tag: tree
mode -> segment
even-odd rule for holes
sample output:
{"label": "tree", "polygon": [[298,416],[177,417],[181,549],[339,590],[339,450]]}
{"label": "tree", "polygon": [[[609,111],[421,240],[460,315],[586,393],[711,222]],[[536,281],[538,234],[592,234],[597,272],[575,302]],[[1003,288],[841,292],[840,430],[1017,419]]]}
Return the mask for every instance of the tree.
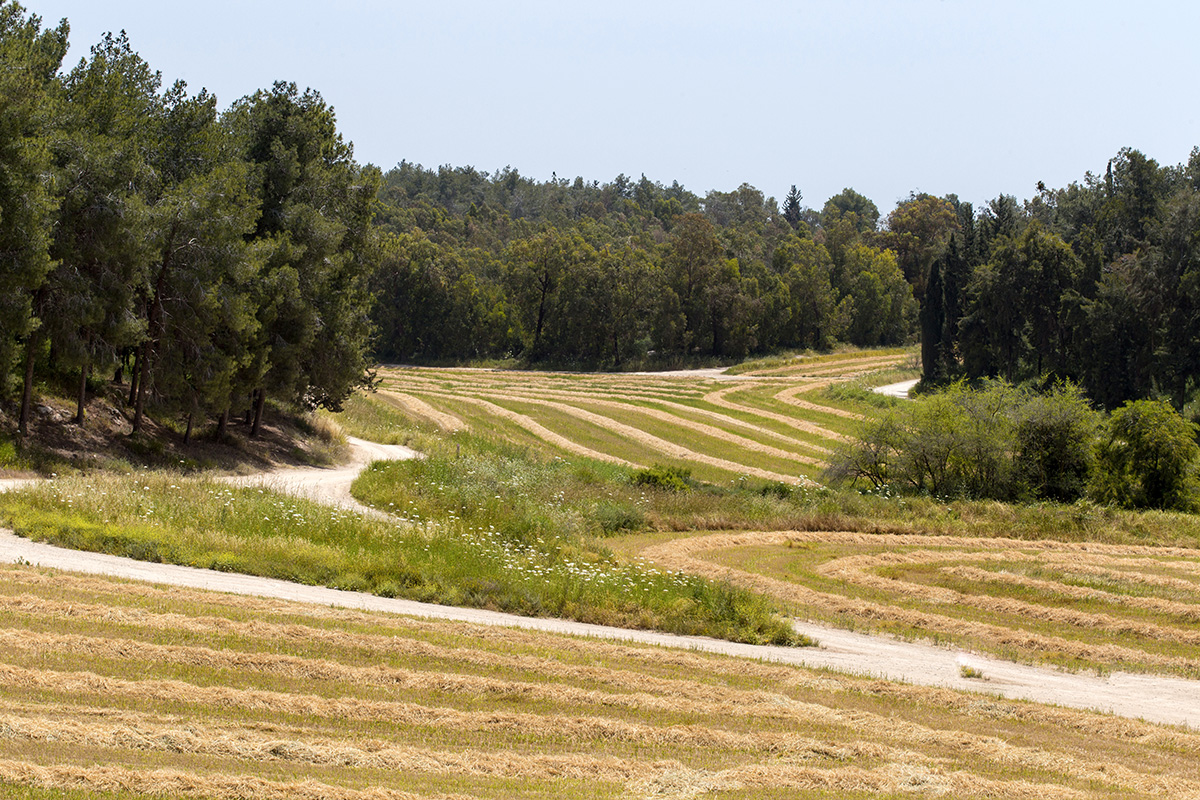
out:
{"label": "tree", "polygon": [[910,335],[916,314],[916,307],[911,288],[904,278],[891,251],[877,249],[864,243],[852,247],[847,251],[842,298],[850,298],[850,316],[847,335],[850,342],[860,346],[873,346],[904,343]]}
{"label": "tree", "polygon": [[968,374],[1000,376],[1010,381],[1040,376],[1047,370],[1061,374],[1071,374],[1071,332],[1067,324],[1070,308],[1078,294],[1077,285],[1083,266],[1067,244],[1035,221],[1029,224],[1017,238],[1002,238],[995,244],[990,262],[975,272],[967,289],[967,311],[961,325],[961,333],[964,361]]}
{"label": "tree", "polygon": [[535,236],[515,241],[505,253],[506,270],[505,279],[522,319],[523,326],[529,338],[526,344],[531,359],[536,360],[546,357],[555,344],[547,342],[545,336],[548,328],[557,324],[560,313],[560,290],[568,274],[582,264],[596,259],[595,250],[576,234],[564,234],[553,227]]}
{"label": "tree", "polygon": [[214,97],[205,92],[190,98],[180,82],[166,94],[152,161],[159,185],[150,210],[152,242],[156,256],[142,299],[147,334],[137,351],[133,387],[133,431],[140,431],[147,394],[154,393],[163,408],[184,413],[187,419],[186,440],[190,440],[195,416],[223,412],[232,402],[237,374],[246,364],[248,346],[257,328],[251,291],[257,267],[244,240],[254,228],[259,214],[257,199],[250,194],[249,165],[232,157],[227,133],[218,123]]}
{"label": "tree", "polygon": [[244,158],[254,166],[254,192],[262,210],[250,241],[263,266],[255,288],[259,332],[238,382],[255,392],[253,435],[258,433],[266,394],[304,406],[337,409],[353,389],[367,381],[367,350],[370,334],[370,299],[366,286],[379,257],[370,223],[380,179],[374,168],[362,169],[353,161],[353,149],[337,131],[335,114],[318,93],[310,89],[300,94],[295,84],[282,82],[235,103],[223,119],[235,136]]}
{"label": "tree", "polygon": [[784,219],[790,224],[793,229],[797,229],[801,221],[802,211],[800,204],[802,195],[795,185],[792,185],[785,199],[782,211]]}
{"label": "tree", "polygon": [[[117,351],[138,341],[145,332],[134,306],[134,296],[144,281],[153,253],[148,246],[146,201],[141,191],[149,172],[146,154],[150,147],[151,122],[158,114],[160,76],[133,51],[124,32],[117,37],[107,33],[84,60],[64,78],[64,109],[52,147],[59,207],[51,253],[59,262],[35,300],[52,348],[60,360],[80,369],[76,423],[83,423],[87,379],[93,363],[114,358]],[[34,358],[40,345],[39,335],[29,340],[29,357]]]}
{"label": "tree", "polygon": [[880,214],[878,208],[872,201],[850,188],[846,188],[840,193],[830,198],[825,204],[821,213],[821,227],[830,228],[836,221],[849,220],[858,233],[876,230]]}
{"label": "tree", "polygon": [[781,343],[790,347],[825,349],[843,334],[848,324],[849,299],[843,299],[840,304],[832,283],[832,260],[824,247],[811,239],[792,237],[778,247],[773,260],[774,269],[782,275],[789,294],[789,313]]}
{"label": "tree", "polygon": [[941,255],[951,234],[958,229],[958,217],[948,200],[920,193],[897,205],[887,218],[887,230],[878,237],[878,244],[893,251],[906,278],[913,287],[918,301],[923,302],[930,268],[934,260]]}
{"label": "tree", "polygon": [[1196,442],[1197,426],[1183,419],[1167,402],[1159,400],[1130,401],[1112,413],[1098,451],[1098,469],[1093,491],[1098,500],[1128,507],[1191,510],[1196,506],[1196,464],[1200,451]]}
{"label": "tree", "polygon": [[1050,392],[1028,396],[1016,412],[1016,441],[1015,466],[1023,489],[1037,498],[1069,503],[1083,496],[1094,468],[1096,436],[1102,420],[1078,385],[1067,382],[1055,383]]}
{"label": "tree", "polygon": [[681,347],[684,352],[699,346],[704,327],[708,321],[707,302],[710,286],[718,274],[723,250],[715,228],[708,218],[699,214],[686,214],[678,220],[672,232],[664,260],[664,266],[669,283],[679,300],[684,318]]}
{"label": "tree", "polygon": [[[33,295],[43,284],[53,264],[50,255],[50,237],[55,201],[44,178],[51,164],[47,141],[52,123],[55,77],[67,49],[67,27],[65,21],[54,29],[42,31],[40,17],[26,14],[17,2],[0,2],[0,115],[0,396],[7,394],[10,376],[21,340],[29,338],[40,323],[33,310]],[[29,397],[23,397],[19,428],[23,436],[27,431]],[[28,393],[33,374],[24,384]]]}

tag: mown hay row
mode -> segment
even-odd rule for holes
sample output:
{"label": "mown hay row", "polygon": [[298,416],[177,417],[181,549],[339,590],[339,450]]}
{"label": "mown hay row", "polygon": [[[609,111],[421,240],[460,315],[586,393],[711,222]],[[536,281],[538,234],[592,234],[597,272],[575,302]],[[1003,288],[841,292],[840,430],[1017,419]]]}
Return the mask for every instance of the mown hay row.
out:
{"label": "mown hay row", "polygon": [[[787,689],[829,695],[828,704],[841,704],[837,694],[845,692],[895,698],[903,704],[918,704],[951,709],[970,716],[1033,723],[1153,747],[1200,753],[1200,734],[1164,727],[1142,721],[961,693],[946,689],[893,683],[859,676],[829,674],[764,662],[717,658],[703,654],[591,639],[554,637],[553,651],[591,661],[611,659],[630,660],[635,666],[631,673],[637,681],[643,674],[638,663],[650,668],[702,672],[709,675],[759,680]],[[118,590],[122,598],[141,598],[156,604],[167,600],[228,608],[234,612],[270,615],[303,615],[342,623],[391,626],[397,637],[424,634],[461,637],[479,646],[542,651],[546,648],[546,634],[530,631],[433,620],[399,617],[241,596],[226,595],[46,571],[25,567],[8,567],[3,570],[6,582],[56,591],[74,591],[101,598]],[[847,533],[829,535],[842,540],[880,538],[869,534]],[[927,536],[888,535],[910,539],[931,539]],[[571,663],[562,664],[568,672],[574,669]],[[1011,544],[1038,544],[1006,540]],[[985,544],[996,540],[974,540]],[[135,616],[144,612],[131,610]]]}
{"label": "mown hay row", "polygon": [[243,726],[205,724],[196,720],[160,722],[143,715],[102,713],[71,715],[57,709],[50,715],[0,713],[0,738],[57,744],[195,755],[254,762],[275,762],[432,774],[446,773],[488,777],[539,779],[558,778],[619,783],[647,779],[670,766],[607,756],[584,754],[522,754],[504,750],[446,750],[385,744],[374,740],[360,745],[350,740],[315,737],[300,729],[274,726],[268,734]]}
{"label": "mown hay row", "polygon": [[793,427],[803,432],[819,436],[835,441],[844,441],[847,437],[810,421],[736,403],[727,399],[727,395],[740,391],[744,391],[750,387],[742,386],[731,386],[705,394],[703,400],[712,405],[754,415]]}
{"label": "mown hay row", "polygon": [[516,671],[563,680],[605,684],[620,692],[686,697],[692,702],[704,701],[715,707],[776,707],[783,698],[779,693],[739,689],[679,678],[659,678],[635,669],[616,669],[590,664],[573,664],[549,657],[504,654],[468,647],[445,647],[423,641],[393,636],[345,633],[296,624],[276,624],[263,621],[238,622],[219,617],[191,617],[179,614],[142,611],[127,614],[106,605],[54,601],[25,595],[13,597],[0,596],[0,608],[14,614],[23,613],[45,619],[109,622],[148,630],[211,636],[234,635],[260,641],[265,647],[284,641],[307,645],[317,645],[339,652],[363,651],[380,656],[386,655],[444,660],[459,665],[481,666],[492,670]]}
{"label": "mown hay row", "polygon": [[[731,549],[744,546],[784,545],[788,542],[820,541],[817,532],[764,532],[759,533],[719,534],[670,541],[642,550],[643,556],[667,568],[732,582],[817,611],[861,620],[896,623],[927,632],[967,638],[1000,649],[1017,649],[1032,653],[1059,653],[1071,658],[1109,664],[1139,664],[1163,669],[1190,671],[1196,668],[1196,659],[1154,653],[1114,644],[1093,644],[986,623],[960,620],[930,612],[917,611],[819,591],[797,584],[714,564],[698,555],[705,551]],[[860,536],[836,533],[828,535],[838,538]]]}
{"label": "mown hay row", "polygon": [[583,446],[545,427],[528,416],[510,410],[481,398],[460,394],[451,394],[437,393],[441,396],[482,407],[490,414],[520,426],[548,444],[579,456],[620,464],[640,469],[641,465]]}
{"label": "mown hay row", "polygon": [[[729,432],[717,427],[678,416],[663,410],[596,398],[587,398],[586,402],[588,406],[634,414],[669,423],[676,427],[691,430],[746,450],[760,453],[784,460],[791,460],[809,464],[820,465],[825,463],[819,459],[790,451],[782,450]],[[491,399],[528,403],[554,409],[573,416],[595,422],[597,417],[608,420],[608,424],[623,424],[603,415],[588,416],[591,412],[580,407],[536,397],[528,397],[509,394],[490,394]],[[791,443],[804,447],[808,445],[781,436]]]}
{"label": "mown hay row", "polygon": [[1072,627],[1188,644],[1200,644],[1200,632],[1179,627],[1126,619],[1112,614],[1080,611],[1068,608],[1049,607],[1017,599],[975,594],[878,575],[872,571],[883,565],[910,564],[926,566],[955,558],[951,555],[939,554],[937,559],[931,558],[931,553],[888,554],[881,556],[849,556],[832,560],[821,565],[817,570],[820,575],[845,581],[851,584],[870,588],[908,599],[918,599],[932,603],[971,607],[986,611],[1055,623]]}
{"label": "mown hay row", "polygon": [[[468,390],[493,399],[506,399],[530,403],[543,403],[547,400],[574,400],[584,402],[591,406],[643,414],[659,420],[676,423],[717,438],[737,435],[686,418],[683,414],[692,414],[735,427],[791,445],[798,445],[818,452],[829,453],[827,448],[799,440],[778,432],[735,417],[710,410],[668,400],[651,398],[650,402],[675,412],[647,406],[625,397],[619,400],[607,399],[587,390],[547,390],[514,385],[505,389],[503,393]],[[785,421],[802,423],[792,426],[806,432],[833,438],[843,438],[818,426],[776,415]],[[744,447],[743,443],[760,444],[742,437],[727,440]],[[729,408],[763,415],[757,411],[727,404]]]}
{"label": "mown hay row", "polygon": [[[697,452],[655,436],[633,426],[622,423],[605,416],[564,404],[545,401],[541,405],[558,410],[624,437],[648,449],[678,460],[700,463],[736,474],[793,484],[814,485],[810,478],[799,475],[789,475],[746,465]],[[516,414],[479,398],[462,395],[438,393],[445,396],[494,407],[508,414]],[[614,456],[601,454],[591,456],[611,461],[622,461]],[[802,457],[788,453],[789,460],[798,462],[802,461]],[[555,433],[556,440],[569,441]],[[517,398],[521,402],[525,402],[525,398]]]}
{"label": "mown hay row", "polygon": [[841,359],[819,360],[808,360],[786,365],[748,371],[741,374],[752,378],[799,379],[818,377],[854,378],[884,369],[900,367],[910,356],[906,353],[888,356],[869,356],[865,354],[861,357],[850,357]]}
{"label": "mown hay row", "polygon": [[[831,742],[788,734],[734,734],[697,725],[675,726],[665,729],[608,720],[552,719],[534,715],[537,724],[530,724],[530,715],[496,714],[475,715],[443,709],[414,709],[411,705],[377,701],[335,702],[287,695],[290,703],[277,700],[278,693],[251,690],[203,689],[196,687],[176,696],[200,703],[216,696],[254,708],[254,700],[279,709],[310,714],[321,709],[366,712],[386,711],[389,721],[418,721],[428,724],[460,726],[474,715],[476,724],[492,730],[509,729],[520,718],[525,733],[544,732],[551,735],[565,728],[590,734],[589,738],[627,738],[661,744],[687,744],[784,754],[829,757]],[[785,711],[800,724],[817,724],[843,728],[849,740],[835,742],[835,758],[873,758],[908,764],[931,759],[911,750],[912,745],[966,750],[986,760],[1026,768],[1054,770],[1082,779],[1097,780],[1104,777],[1104,765],[1087,764],[1060,754],[1048,755],[1040,749],[1015,747],[994,737],[955,731],[935,730],[919,724],[863,712],[846,712],[819,704],[790,701]],[[64,673],[61,677],[10,667],[5,672],[13,677],[13,685],[38,685],[45,688],[100,691],[148,689],[152,697],[180,688],[175,681],[127,681],[77,673]],[[749,706],[742,713],[754,716],[775,716],[775,709]],[[690,699],[670,698],[675,706],[686,708],[701,705]],[[1148,779],[1129,770],[1125,782],[1138,783]],[[720,709],[725,716],[739,713],[737,704]],[[907,743],[906,747],[888,746],[881,743],[889,739]],[[9,719],[7,730],[26,730]]]}
{"label": "mown hay row", "polygon": [[297,782],[270,781],[250,775],[238,775],[217,773],[195,774],[172,769],[138,770],[106,765],[79,766],[59,764],[47,766],[9,759],[0,759],[0,781],[54,790],[75,790],[89,792],[125,792],[160,797],[192,797],[210,800],[368,800],[471,800],[468,796],[456,794],[421,795],[387,788],[353,789],[326,784],[311,779]]}
{"label": "mown hay row", "polygon": [[[216,710],[224,709],[308,718],[386,722],[398,726],[451,729],[459,732],[504,733],[528,739],[545,739],[579,746],[598,741],[612,741],[652,747],[672,746],[774,754],[811,752],[823,756],[829,753],[829,744],[789,733],[768,732],[741,733],[700,725],[659,726],[604,717],[498,711],[464,711],[392,700],[366,700],[348,697],[331,698],[295,692],[204,686],[177,680],[111,678],[88,672],[67,672],[40,670],[0,664],[0,685],[61,695],[124,699]],[[861,746],[865,755],[877,756],[887,749],[876,743],[864,742]],[[678,706],[687,701],[676,698]]]}
{"label": "mown hay row", "polygon": [[440,411],[416,396],[394,391],[382,390],[376,393],[386,401],[392,403],[409,415],[432,422],[441,429],[449,433],[465,430],[468,426],[456,416]]}
{"label": "mown hay row", "polygon": [[865,415],[800,399],[797,395],[818,390],[828,386],[834,381],[824,380],[787,388],[772,395],[778,401],[796,407],[837,416],[858,421],[866,420]]}

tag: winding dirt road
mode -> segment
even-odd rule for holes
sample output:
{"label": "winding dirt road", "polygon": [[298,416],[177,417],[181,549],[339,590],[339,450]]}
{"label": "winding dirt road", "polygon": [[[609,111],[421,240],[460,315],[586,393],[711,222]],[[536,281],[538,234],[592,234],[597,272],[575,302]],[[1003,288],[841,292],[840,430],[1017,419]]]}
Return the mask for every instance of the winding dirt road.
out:
{"label": "winding dirt road", "polygon": [[[1119,673],[1096,676],[1012,663],[925,644],[867,635],[800,622],[797,629],[821,642],[818,648],[792,648],[746,645],[711,639],[608,627],[555,619],[531,618],[475,609],[447,607],[267,579],[70,550],[25,540],[8,531],[0,531],[0,563],[30,563],[43,567],[172,585],[316,604],[661,645],[872,676],[922,685],[946,687],[1081,709],[1090,709],[1159,723],[1180,724],[1200,729],[1200,682],[1173,677]],[[411,458],[418,455],[408,448],[352,440],[353,463],[338,468],[282,470],[258,476],[230,479],[239,484],[261,485],[372,514],[382,513],[358,504],[348,493],[352,480],[369,461]],[[984,678],[966,679],[960,674],[964,664],[981,672]],[[0,490],[21,485],[22,481],[0,481]]]}

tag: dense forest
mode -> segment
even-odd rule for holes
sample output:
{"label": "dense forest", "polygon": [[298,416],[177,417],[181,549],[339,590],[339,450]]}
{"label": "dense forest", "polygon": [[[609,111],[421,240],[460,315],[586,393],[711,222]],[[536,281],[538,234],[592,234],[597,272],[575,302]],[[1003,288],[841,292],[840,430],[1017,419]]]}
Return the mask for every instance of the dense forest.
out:
{"label": "dense forest", "polygon": [[926,379],[933,384],[992,375],[1012,382],[1072,379],[1106,408],[1129,399],[1160,396],[1183,408],[1197,392],[1195,364],[1200,363],[1200,148],[1185,165],[1162,166],[1134,149],[1123,149],[1102,170],[1060,190],[1038,185],[1035,197],[1023,203],[1003,194],[978,210],[954,196],[911,195],[883,218],[872,201],[849,188],[825,202],[819,211],[804,206],[794,186],[782,205],[748,185],[699,197],[678,186],[619,176],[608,184],[564,180],[532,181],[509,169],[490,175],[468,168],[425,169],[404,162],[383,176],[379,225],[384,232],[382,262],[374,280],[379,355],[389,359],[458,359],[519,354],[528,360],[609,368],[656,359],[665,363],[698,355],[738,357],[782,349],[827,348],[839,341],[868,347],[920,339]]}
{"label": "dense forest", "polygon": [[1030,201],[1002,195],[978,209],[954,196],[911,195],[884,217],[871,200],[848,188],[813,209],[794,185],[781,204],[749,185],[700,195],[646,178],[533,180],[508,167],[490,174],[470,167],[427,168],[403,161],[386,173],[356,163],[329,107],[317,92],[282,82],[219,109],[215,96],[163,82],[122,35],[105,37],[72,69],[63,68],[68,26],[47,28],[15,2],[0,2],[0,397],[26,426],[34,384],[49,377],[75,382],[81,420],[90,377],[114,375],[126,388],[135,429],[150,411],[196,422],[248,409],[256,429],[266,399],[333,408],[367,380],[372,361],[457,362],[480,359],[592,369],[668,366],[789,350],[920,342],[927,383],[993,376],[1013,382],[1072,379],[1105,408],[1135,398],[1162,397],[1181,409],[1194,401],[1200,339],[1200,148],[1185,165],[1163,166],[1134,149],[1121,150],[1101,171],[1059,190],[1041,186]]}
{"label": "dense forest", "polygon": [[338,134],[333,113],[317,93],[282,83],[239,100],[221,112],[210,93],[189,94],[182,82],[163,88],[160,76],[133,51],[125,35],[107,35],[74,68],[63,70],[68,24],[45,30],[15,2],[0,3],[0,387],[9,403],[17,396],[20,433],[27,429],[35,381],[72,375],[78,390],[77,421],[83,422],[90,376],[99,370],[125,384],[135,432],[150,409],[185,420],[188,437],[195,422],[216,418],[220,435],[233,409],[244,410],[255,434],[268,396],[288,403],[335,408],[367,375],[371,326],[368,281],[378,260],[373,223],[380,172],[354,163],[351,146]]}

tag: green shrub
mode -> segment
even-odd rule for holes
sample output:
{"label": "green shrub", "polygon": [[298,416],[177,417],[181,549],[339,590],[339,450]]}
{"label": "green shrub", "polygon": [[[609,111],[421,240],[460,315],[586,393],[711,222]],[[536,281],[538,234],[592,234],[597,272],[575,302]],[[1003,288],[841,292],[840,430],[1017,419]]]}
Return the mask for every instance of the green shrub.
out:
{"label": "green shrub", "polygon": [[1186,420],[1167,403],[1160,400],[1130,401],[1112,413],[1097,451],[1098,466],[1092,485],[1092,493],[1097,501],[1133,508],[1152,508],[1191,510],[1196,507],[1196,463],[1200,455],[1196,440],[1197,425]]}
{"label": "green shrub", "polygon": [[827,478],[833,482],[868,482],[874,490],[885,489],[937,496],[1008,500],[1020,497],[1072,501],[1082,496],[1093,467],[1093,450],[1099,417],[1077,386],[1061,383],[1045,394],[1033,394],[999,381],[975,390],[959,382],[940,392],[901,405],[866,425],[860,439],[842,446],[831,460]]}
{"label": "green shrub", "polygon": [[691,490],[691,470],[681,467],[656,465],[651,467],[639,470],[633,474],[632,481],[634,485],[674,492],[685,492]]}
{"label": "green shrub", "polygon": [[0,440],[0,468],[16,468],[20,464],[15,444],[11,441],[7,440]]}
{"label": "green shrub", "polygon": [[609,501],[599,501],[590,515],[604,533],[611,534],[626,531],[638,530],[644,527],[646,523],[645,515],[637,508],[628,504]]}
{"label": "green shrub", "polygon": [[1081,389],[1075,384],[1059,383],[1046,394],[1030,396],[1017,411],[1017,439],[1016,468],[1023,488],[1034,497],[1072,503],[1083,496],[1095,463],[1095,440],[1101,421],[1101,415],[1093,409]]}

